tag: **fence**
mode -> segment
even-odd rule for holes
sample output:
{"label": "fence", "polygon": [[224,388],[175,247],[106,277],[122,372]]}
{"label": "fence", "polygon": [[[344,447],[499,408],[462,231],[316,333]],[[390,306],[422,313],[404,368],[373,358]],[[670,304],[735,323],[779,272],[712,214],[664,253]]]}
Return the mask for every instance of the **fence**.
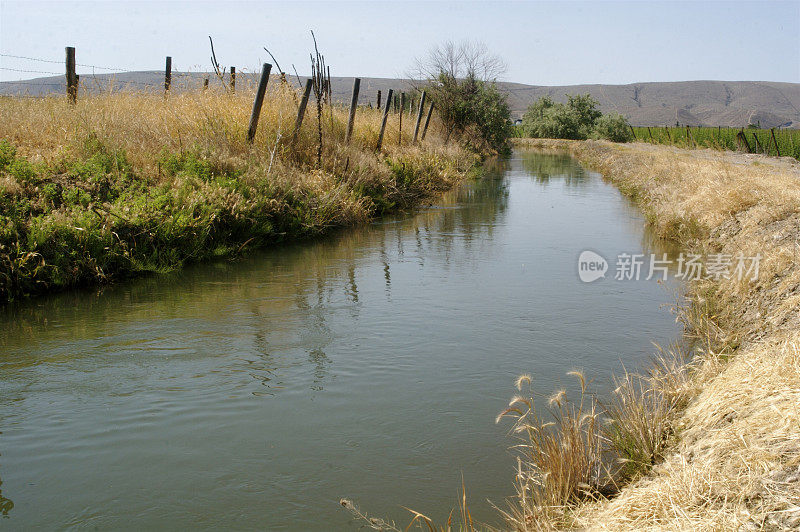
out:
{"label": "fence", "polygon": [[[43,87],[56,87],[65,91],[69,104],[77,104],[81,80],[76,67],[105,71],[111,79],[98,79],[94,72],[90,78],[94,82],[93,92],[120,90],[132,85],[139,90],[162,90],[166,99],[174,87],[173,78],[184,82],[183,88],[208,90],[212,79],[217,79],[217,85],[232,93],[236,91],[237,74],[248,76],[247,71],[237,71],[235,65],[229,68],[227,81],[225,77],[225,69],[220,70],[215,60],[215,73],[180,71],[173,69],[173,58],[166,55],[163,76],[163,84],[156,80],[146,82],[130,79],[117,79],[118,75],[160,76],[152,71],[137,71],[121,68],[80,63],[76,62],[76,48],[65,47],[64,74],[50,70],[25,69],[2,66],[0,70],[15,72],[54,75],[66,75],[63,83],[19,81],[7,82],[16,85]],[[376,150],[380,151],[390,108],[399,116],[400,133],[398,142],[402,143],[402,115],[407,112],[411,116],[416,107],[416,118],[412,143],[424,141],[434,107],[433,102],[425,109],[426,92],[410,93],[408,99],[405,92],[396,93],[393,89],[389,89],[383,102],[382,90],[377,90],[376,106],[379,111],[382,104],[384,110]],[[291,140],[296,138],[303,121],[311,89],[320,94],[326,103],[333,106],[331,75],[329,65],[322,75],[308,78],[304,88],[298,74],[296,79],[303,92],[298,104],[298,112]],[[264,63],[259,75],[247,135],[249,143],[254,140],[272,67],[270,63]],[[361,79],[355,77],[350,104],[346,141],[349,142],[358,105]],[[1,53],[1,57],[47,64],[61,64],[62,61]],[[280,71],[280,82],[288,84],[287,75]],[[26,90],[26,94],[15,94],[16,97],[33,97]],[[372,109],[372,103],[368,100],[368,107]],[[421,119],[427,115],[424,124]],[[45,91],[45,95],[54,93]]]}
{"label": "fence", "polygon": [[703,147],[726,150],[735,150],[777,156],[789,156],[800,160],[800,130],[777,128],[764,129],[748,127],[744,128],[688,126],[676,127],[641,127],[630,127],[635,138],[639,141],[688,147]]}

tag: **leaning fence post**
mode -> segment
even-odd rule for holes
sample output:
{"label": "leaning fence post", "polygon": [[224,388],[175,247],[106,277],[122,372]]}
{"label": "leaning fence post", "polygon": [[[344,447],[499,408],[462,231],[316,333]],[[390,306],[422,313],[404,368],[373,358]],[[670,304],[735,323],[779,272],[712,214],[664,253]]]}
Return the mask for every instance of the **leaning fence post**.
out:
{"label": "leaning fence post", "polygon": [[750,145],[744,132],[744,128],[742,128],[736,135],[739,142],[739,146],[740,148],[743,144],[746,148],[748,153],[752,152]]}
{"label": "leaning fence post", "polygon": [[75,47],[66,47],[66,89],[69,103],[74,104],[77,102],[77,97],[78,79],[75,70]]}
{"label": "leaning fence post", "polygon": [[424,141],[431,117],[434,107],[435,103],[433,102],[432,102],[429,108],[423,129],[421,137],[421,141]]}
{"label": "leaning fence post", "polygon": [[359,91],[360,87],[361,78],[354,78],[350,107],[349,113],[348,124],[346,134],[345,142],[349,143],[352,133],[356,111],[357,104]]}
{"label": "leaning fence post", "polygon": [[774,128],[771,128],[771,135],[774,142],[778,158],[779,157],[781,157],[780,151],[778,145],[775,135],[774,130]]}
{"label": "leaning fence post", "polygon": [[169,92],[171,83],[171,73],[172,59],[171,55],[166,57],[164,85],[165,91],[165,96]]}
{"label": "leaning fence post", "polygon": [[753,132],[753,134],[755,141],[754,145],[755,145],[757,152],[759,151],[763,153],[764,152],[763,147],[760,142],[755,132]]}
{"label": "leaning fence post", "polygon": [[231,65],[230,70],[230,88],[232,93],[235,93],[236,83],[236,67]]}
{"label": "leaning fence post", "polygon": [[262,67],[262,71],[254,101],[247,136],[248,142],[252,143],[256,133],[258,121],[266,90],[272,64],[264,63]]}
{"label": "leaning fence post", "polygon": [[413,139],[413,143],[417,143],[418,134],[421,123],[425,102],[426,93],[423,89],[420,100],[418,113],[416,121]]}
{"label": "leaning fence post", "polygon": [[634,139],[637,140],[636,134],[632,126],[632,125],[629,124],[629,127],[633,136]]}
{"label": "leaning fence post", "polygon": [[[381,90],[378,90],[377,93],[377,109],[380,110],[381,108]],[[387,100],[388,102],[388,97]]]}
{"label": "leaning fence post", "polygon": [[307,105],[311,90],[312,86],[312,80],[310,77],[306,82],[304,90],[300,103],[294,129],[292,136],[292,144],[296,139],[298,134],[301,127]]}
{"label": "leaning fence post", "polygon": [[649,137],[652,142],[653,139],[652,133],[650,127],[647,127]]}
{"label": "leaning fence post", "polygon": [[393,92],[393,90],[389,89],[387,94],[386,103],[384,109],[379,136],[378,138],[376,150],[380,151],[381,148],[388,116],[390,109],[390,104]]}

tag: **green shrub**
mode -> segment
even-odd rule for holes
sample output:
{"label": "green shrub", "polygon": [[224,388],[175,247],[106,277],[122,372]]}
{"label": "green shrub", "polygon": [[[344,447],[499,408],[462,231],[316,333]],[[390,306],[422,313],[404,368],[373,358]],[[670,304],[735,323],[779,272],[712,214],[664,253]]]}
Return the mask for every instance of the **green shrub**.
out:
{"label": "green shrub", "polygon": [[24,159],[16,159],[8,166],[7,171],[21,183],[30,183],[34,182],[37,176],[33,165]]}
{"label": "green shrub", "polygon": [[579,140],[588,138],[592,133],[596,122],[601,115],[597,107],[598,103],[588,95],[568,96],[568,104],[554,102],[550,97],[543,97],[529,106],[523,117],[523,129],[528,136],[539,138],[557,138]]}
{"label": "green shrub", "polygon": [[73,188],[66,191],[62,194],[63,202],[69,205],[87,207],[91,201],[91,196],[85,191],[77,188]]}
{"label": "green shrub", "polygon": [[6,139],[0,140],[0,170],[1,170],[8,166],[15,159],[16,153],[16,148],[7,141]]}
{"label": "green shrub", "polygon": [[512,135],[511,116],[506,97],[498,91],[495,83],[497,78],[505,69],[505,65],[499,57],[490,53],[483,44],[466,41],[459,43],[448,42],[431,49],[427,57],[417,59],[417,71],[413,76],[426,81],[425,90],[432,101],[446,131],[446,137],[456,136],[477,151],[489,151],[504,152],[508,150],[508,140]]}
{"label": "green shrub", "polygon": [[205,181],[213,181],[222,176],[228,180],[239,177],[242,173],[240,170],[222,165],[216,164],[206,156],[200,153],[200,149],[193,149],[176,154],[174,153],[164,153],[159,160],[159,165],[166,174],[172,176],[180,175],[185,176],[197,177]]}
{"label": "green shrub", "polygon": [[633,140],[633,134],[630,125],[625,117],[619,114],[608,114],[600,117],[595,126],[595,136],[615,142],[628,142]]}

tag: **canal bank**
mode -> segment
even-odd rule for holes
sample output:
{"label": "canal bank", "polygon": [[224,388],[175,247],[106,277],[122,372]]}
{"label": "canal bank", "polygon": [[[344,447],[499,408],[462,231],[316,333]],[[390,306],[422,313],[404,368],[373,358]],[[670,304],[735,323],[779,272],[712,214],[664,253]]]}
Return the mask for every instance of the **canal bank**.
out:
{"label": "canal bank", "polygon": [[13,505],[3,526],[192,529],[352,530],[361,526],[338,503],[347,496],[371,514],[407,524],[409,506],[445,523],[464,478],[474,519],[502,527],[502,521],[487,499],[499,505],[513,493],[514,458],[506,451],[511,439],[494,421],[520,371],[530,372],[540,391],[560,385],[573,394],[576,382],[565,373],[579,367],[603,386],[623,363],[632,368],[646,364],[655,340],[665,346],[681,336],[670,309],[680,283],[606,278],[589,283],[580,280],[576,261],[586,248],[606,257],[669,252],[648,233],[641,212],[616,189],[566,155],[520,151],[495,166],[486,165],[483,178],[464,181],[431,206],[332,233],[329,237],[255,250],[240,260],[197,264],[170,273],[114,284],[97,293],[75,290],[10,306],[0,316],[0,471],[2,497]]}
{"label": "canal bank", "polygon": [[295,124],[296,104],[293,91],[281,86],[270,92],[258,134],[249,140],[247,128],[253,94],[243,90],[234,94],[184,93],[167,99],[151,93],[118,93],[84,98],[73,106],[56,98],[6,99],[0,102],[0,111],[6,119],[0,122],[0,304],[34,295],[51,293],[73,287],[104,285],[127,278],[178,269],[190,263],[242,255],[252,249],[324,234],[333,229],[365,223],[383,214],[407,210],[431,201],[469,175],[480,161],[479,155],[456,142],[445,142],[435,123],[424,142],[414,142],[411,132],[390,124],[385,143],[377,150],[377,136],[385,117],[377,109],[360,109],[351,123],[345,109],[334,107],[315,123]]}
{"label": "canal bank", "polygon": [[[703,257],[706,274],[690,282],[684,319],[699,346],[680,390],[686,396],[686,407],[670,422],[670,443],[664,455],[646,476],[636,479],[608,502],[582,503],[570,509],[571,526],[593,529],[796,529],[800,524],[800,346],[800,171],[796,162],[767,157],[636,144],[623,145],[590,141],[520,140],[517,145],[571,153],[589,167],[600,172],[640,206],[656,236],[678,243],[687,253]],[[737,257],[758,257],[758,270],[743,276],[719,268],[720,264],[733,264]]]}

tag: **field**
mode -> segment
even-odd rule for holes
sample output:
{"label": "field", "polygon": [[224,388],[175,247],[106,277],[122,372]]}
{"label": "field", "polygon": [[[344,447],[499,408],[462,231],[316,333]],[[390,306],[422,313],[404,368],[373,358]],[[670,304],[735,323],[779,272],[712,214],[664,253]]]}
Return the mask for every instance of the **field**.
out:
{"label": "field", "polygon": [[[668,144],[684,147],[702,147],[734,151],[739,150],[776,156],[787,156],[800,160],[800,130],[794,129],[756,129],[752,128],[744,129],[713,127],[633,127],[637,140],[661,144]],[[742,135],[747,142],[742,141]]]}

